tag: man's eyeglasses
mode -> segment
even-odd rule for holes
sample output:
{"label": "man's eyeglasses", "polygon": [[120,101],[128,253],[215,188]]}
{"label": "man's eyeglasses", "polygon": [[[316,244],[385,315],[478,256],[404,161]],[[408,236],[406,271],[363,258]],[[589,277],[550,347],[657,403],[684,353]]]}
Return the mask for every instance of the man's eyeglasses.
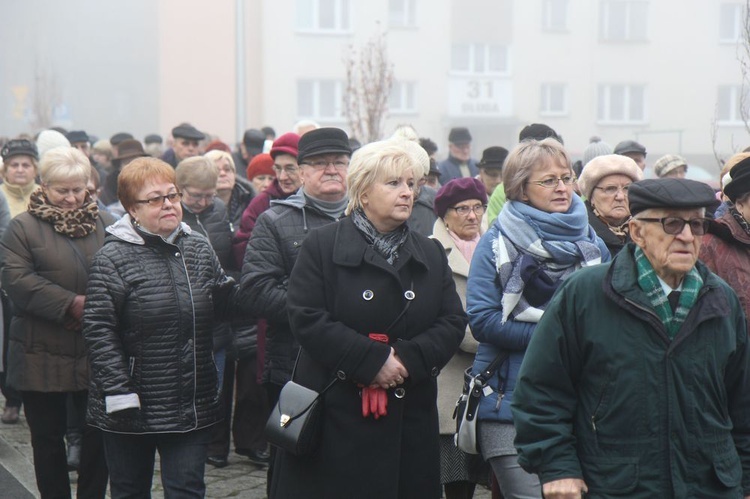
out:
{"label": "man's eyeglasses", "polygon": [[704,235],[708,230],[710,219],[706,218],[695,218],[687,220],[676,217],[664,217],[662,218],[634,218],[637,220],[647,222],[661,223],[662,226],[665,233],[672,235],[677,235],[682,233],[686,224],[689,224],[691,231],[693,235]]}
{"label": "man's eyeglasses", "polygon": [[528,181],[528,183],[532,183],[540,186],[544,188],[553,189],[558,186],[560,181],[565,185],[571,185],[576,181],[576,177],[573,175],[565,175],[567,176],[549,178],[544,180],[536,181]]}
{"label": "man's eyeglasses", "polygon": [[618,192],[622,191],[626,196],[628,192],[629,184],[625,186],[617,186],[595,187],[595,188],[600,190],[608,196],[615,196]]}
{"label": "man's eyeglasses", "polygon": [[473,211],[477,217],[481,217],[484,213],[486,209],[486,205],[477,205],[473,206],[463,206],[451,207],[449,208],[455,210],[457,214],[463,217],[467,217]]}
{"label": "man's eyeglasses", "polygon": [[163,206],[164,202],[169,199],[170,203],[175,203],[182,198],[183,194],[180,192],[175,192],[165,195],[160,195],[152,197],[147,199],[141,200],[137,200],[134,202],[141,204],[147,204],[152,207],[159,207]]}
{"label": "man's eyeglasses", "polygon": [[330,163],[337,169],[342,170],[348,168],[349,162],[341,160],[332,161],[328,160],[320,160],[312,162],[303,162],[299,164],[307,165],[311,166],[317,170],[322,170],[326,168]]}
{"label": "man's eyeglasses", "polygon": [[[275,165],[274,164],[273,169],[276,173],[278,177],[282,172],[286,172],[289,175],[294,175],[298,173],[299,167],[297,166],[285,166],[283,167]],[[322,167],[325,168],[326,164]]]}
{"label": "man's eyeglasses", "polygon": [[216,196],[216,192],[205,194],[198,194],[190,192],[188,189],[184,189],[184,194],[186,194],[191,198],[197,201],[203,200],[204,201],[209,201],[213,200]]}

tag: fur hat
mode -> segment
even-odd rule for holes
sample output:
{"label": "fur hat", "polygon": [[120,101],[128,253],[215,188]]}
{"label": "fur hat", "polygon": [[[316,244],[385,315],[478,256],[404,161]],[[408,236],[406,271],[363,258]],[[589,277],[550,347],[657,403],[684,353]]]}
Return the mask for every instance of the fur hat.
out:
{"label": "fur hat", "polygon": [[438,190],[434,202],[434,211],[438,217],[443,218],[449,208],[463,201],[471,199],[479,199],[483,204],[487,204],[487,197],[485,185],[480,180],[470,177],[464,177],[449,181]]}
{"label": "fur hat", "polygon": [[70,147],[70,143],[66,137],[60,132],[53,130],[44,130],[39,134],[36,143],[40,161],[47,151],[56,147],[66,146]]}
{"label": "fur hat", "polygon": [[615,174],[621,174],[627,176],[634,182],[643,179],[643,173],[635,162],[630,157],[613,154],[597,156],[584,166],[580,177],[578,180],[578,185],[583,195],[590,200],[594,189],[604,177]]}
{"label": "fur hat", "polygon": [[248,165],[246,171],[247,179],[250,180],[259,175],[271,175],[275,177],[276,174],[273,168],[274,161],[270,154],[261,153],[254,156]]}

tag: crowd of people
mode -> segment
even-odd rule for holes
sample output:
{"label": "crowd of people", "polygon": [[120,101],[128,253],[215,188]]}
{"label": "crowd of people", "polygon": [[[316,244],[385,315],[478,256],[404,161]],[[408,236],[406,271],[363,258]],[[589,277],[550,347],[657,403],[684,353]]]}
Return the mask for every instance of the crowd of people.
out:
{"label": "crowd of people", "polygon": [[[169,141],[152,134],[141,140],[126,132],[98,141],[85,132],[51,129],[5,141],[1,149],[0,236],[3,328],[0,385],[6,402],[1,423],[14,424],[24,414],[30,430],[38,492],[42,498],[71,497],[69,471],[78,471],[78,498],[150,497],[157,451],[165,497],[205,497],[205,466],[228,467],[231,452],[267,469],[268,498],[472,498],[477,486],[491,488],[493,498],[666,497],[750,497],[750,354],[746,319],[750,304],[750,152],[735,154],[723,166],[719,191],[685,178],[689,163],[676,153],[662,156],[652,166],[656,179],[644,179],[646,147],[626,139],[613,148],[595,136],[575,163],[557,132],[543,123],[522,128],[517,145],[488,147],[474,160],[468,127],[450,129],[448,158],[438,162],[436,143],[401,125],[387,139],[362,145],[340,129],[302,121],[278,137],[272,128],[248,129],[237,149],[185,122],[173,127]],[[322,393],[321,440],[309,454],[297,455],[266,443],[265,424],[289,380]],[[478,413],[478,456],[455,446],[455,407],[467,375],[476,375],[497,364],[482,392]]]}

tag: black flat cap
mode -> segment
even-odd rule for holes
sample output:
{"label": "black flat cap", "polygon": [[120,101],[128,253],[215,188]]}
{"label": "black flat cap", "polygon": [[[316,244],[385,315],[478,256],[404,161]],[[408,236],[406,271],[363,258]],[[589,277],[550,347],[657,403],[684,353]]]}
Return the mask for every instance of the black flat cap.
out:
{"label": "black flat cap", "polygon": [[646,148],[638,142],[631,140],[626,140],[618,143],[615,147],[613,153],[623,155],[627,153],[638,153],[646,155]]}
{"label": "black flat cap", "polygon": [[467,127],[455,127],[450,130],[448,139],[450,143],[457,144],[468,143],[472,141],[472,137]]}
{"label": "black flat cap", "polygon": [[744,159],[732,167],[729,173],[731,181],[725,185],[723,192],[733,203],[744,194],[750,191],[750,157]]}
{"label": "black flat cap", "polygon": [[483,151],[481,160],[476,164],[480,168],[502,168],[505,160],[509,152],[505,148],[497,146],[492,146]]}
{"label": "black flat cap", "polygon": [[523,128],[519,134],[519,142],[522,142],[526,140],[535,140],[540,141],[549,138],[553,138],[562,144],[562,140],[554,129],[545,124],[538,123],[534,123]]}
{"label": "black flat cap", "polygon": [[302,163],[307,158],[318,155],[327,154],[342,154],[351,155],[351,150],[348,136],[343,130],[333,127],[324,127],[307,132],[300,138],[298,148],[298,163]]}
{"label": "black flat cap", "polygon": [[163,140],[161,136],[157,134],[150,134],[145,136],[144,141],[145,144],[150,144],[155,143],[162,144]]}
{"label": "black flat cap", "polygon": [[66,137],[71,144],[75,143],[86,142],[90,141],[88,134],[84,131],[71,131],[66,134]]}
{"label": "black flat cap", "polygon": [[201,140],[205,137],[204,134],[191,125],[186,123],[179,125],[172,129],[172,136],[175,138],[182,138],[192,140]]}
{"label": "black flat cap", "polygon": [[638,213],[651,208],[690,209],[695,208],[711,208],[717,205],[718,201],[712,188],[706,184],[701,182],[682,178],[658,178],[642,180],[631,184],[628,190],[628,197],[631,215],[635,216]]}

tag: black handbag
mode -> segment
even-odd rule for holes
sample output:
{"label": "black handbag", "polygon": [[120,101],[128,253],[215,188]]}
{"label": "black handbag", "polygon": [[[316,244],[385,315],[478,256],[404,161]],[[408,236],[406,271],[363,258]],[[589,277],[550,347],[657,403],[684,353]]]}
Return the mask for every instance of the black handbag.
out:
{"label": "black handbag", "polygon": [[333,379],[320,393],[292,381],[287,382],[282,389],[277,403],[273,409],[265,428],[265,436],[268,442],[298,456],[309,455],[314,451],[320,439],[322,411],[322,396],[337,381]]}

